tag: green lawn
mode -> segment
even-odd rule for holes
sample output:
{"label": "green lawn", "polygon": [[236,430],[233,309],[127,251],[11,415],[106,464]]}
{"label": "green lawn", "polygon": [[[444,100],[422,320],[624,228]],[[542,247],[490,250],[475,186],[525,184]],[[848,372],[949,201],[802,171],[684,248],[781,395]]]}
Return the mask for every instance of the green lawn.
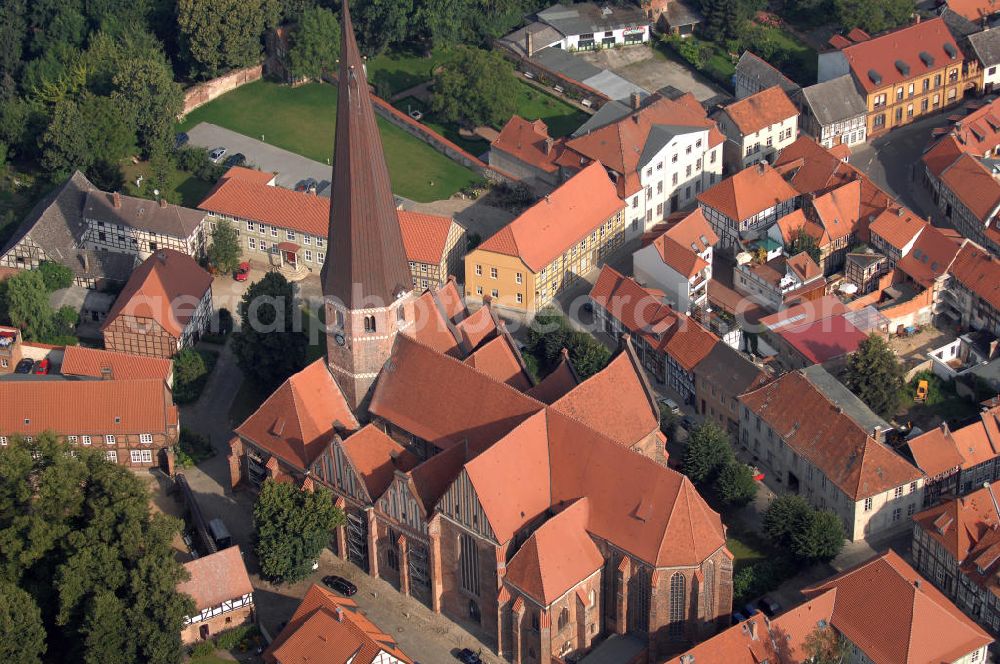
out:
{"label": "green lawn", "polygon": [[[188,172],[180,170],[172,166],[166,191],[162,192],[168,201],[188,207],[194,208],[205,198],[213,183],[202,180]],[[122,171],[125,178],[124,194],[150,199],[154,198],[153,189],[149,185],[150,171],[148,162],[140,162],[135,164],[127,160],[122,165]],[[144,178],[142,185],[136,186],[136,178],[141,174]]]}
{"label": "green lawn", "polygon": [[366,64],[366,69],[369,80],[378,90],[386,86],[392,96],[432,78],[434,68],[444,60],[448,54],[447,49],[435,49],[429,56],[415,53],[385,53],[368,60]]}
{"label": "green lawn", "polygon": [[226,659],[213,654],[213,655],[191,657],[189,664],[232,664],[236,660],[230,659]]}
{"label": "green lawn", "polygon": [[583,112],[553,96],[539,90],[519,80],[519,89],[517,101],[517,114],[528,120],[543,119],[547,125],[550,135],[554,137],[559,137],[570,134],[586,121],[589,116]]}
{"label": "green lawn", "polygon": [[[254,138],[264,137],[266,142],[321,162],[328,162],[332,153],[334,136],[337,96],[336,88],[328,84],[312,83],[293,88],[265,81],[258,81],[241,87],[191,112],[177,128],[182,132],[201,122],[210,122]],[[383,145],[395,193],[422,202],[444,199],[479,179],[472,171],[459,165],[401,129],[378,118]]]}

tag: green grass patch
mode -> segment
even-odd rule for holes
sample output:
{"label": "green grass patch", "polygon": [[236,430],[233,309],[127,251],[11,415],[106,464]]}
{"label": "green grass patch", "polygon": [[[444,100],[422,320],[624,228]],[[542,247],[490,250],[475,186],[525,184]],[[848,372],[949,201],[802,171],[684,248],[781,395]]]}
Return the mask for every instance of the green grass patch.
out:
{"label": "green grass patch", "polygon": [[[257,139],[263,136],[265,142],[323,163],[329,163],[333,147],[336,117],[337,91],[333,85],[312,83],[293,88],[262,80],[245,85],[191,112],[177,128],[184,132],[200,122],[209,122]],[[480,179],[472,171],[452,161],[423,142],[379,117],[378,122],[394,192],[411,199],[424,202],[444,199]]]}
{"label": "green grass patch", "polygon": [[554,137],[560,137],[570,134],[586,121],[589,116],[582,111],[547,93],[539,90],[520,80],[517,101],[517,114],[528,120],[542,119],[548,127],[549,134]]}
{"label": "green grass patch", "polygon": [[179,442],[175,450],[177,464],[182,467],[192,467],[203,461],[213,457],[216,453],[214,449],[206,438],[200,434],[195,433],[186,428],[182,428],[180,434]]}
{"label": "green grass patch", "polygon": [[489,143],[483,139],[475,138],[467,138],[461,135],[455,125],[440,121],[427,104],[412,96],[408,96],[393,103],[393,106],[402,112],[408,114],[413,110],[418,110],[424,115],[419,121],[425,125],[471,154],[477,157],[489,149]]}
{"label": "green grass patch", "polygon": [[[931,371],[924,371],[917,374],[903,388],[900,401],[901,420],[910,421],[924,429],[937,424],[939,418],[953,427],[979,414],[978,403],[957,394],[954,382],[943,380]],[[928,380],[928,393],[926,401],[919,403],[913,401],[919,380]]]}
{"label": "green grass patch", "polygon": [[[214,183],[199,178],[188,172],[179,169],[175,166],[171,166],[167,181],[166,189],[159,192],[169,201],[186,207],[195,208],[203,200]],[[154,189],[150,181],[150,168],[148,162],[132,163],[129,159],[122,163],[122,171],[125,178],[124,193],[131,196],[150,199],[155,199]],[[137,186],[136,181],[139,175],[144,176],[141,184]]]}
{"label": "green grass patch", "polygon": [[734,556],[734,569],[738,569],[752,563],[767,558],[766,554],[761,550],[760,543],[754,542],[749,538],[745,536],[738,538],[734,536],[727,537],[727,547]]}
{"label": "green grass patch", "polygon": [[369,80],[378,90],[387,89],[391,96],[430,80],[433,76],[433,71],[448,55],[448,50],[439,48],[433,50],[430,55],[402,52],[384,53],[367,61],[366,68]]}

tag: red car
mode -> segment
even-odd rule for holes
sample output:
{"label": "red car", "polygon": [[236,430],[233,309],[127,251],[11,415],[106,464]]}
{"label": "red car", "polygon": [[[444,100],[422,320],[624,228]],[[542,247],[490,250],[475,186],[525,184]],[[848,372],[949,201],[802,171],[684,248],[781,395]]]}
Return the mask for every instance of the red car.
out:
{"label": "red car", "polygon": [[45,375],[49,373],[50,363],[48,359],[44,358],[36,363],[34,368],[33,373],[37,375]]}
{"label": "red car", "polygon": [[235,272],[234,275],[234,279],[239,282],[247,281],[249,273],[250,267],[248,262],[242,262]]}

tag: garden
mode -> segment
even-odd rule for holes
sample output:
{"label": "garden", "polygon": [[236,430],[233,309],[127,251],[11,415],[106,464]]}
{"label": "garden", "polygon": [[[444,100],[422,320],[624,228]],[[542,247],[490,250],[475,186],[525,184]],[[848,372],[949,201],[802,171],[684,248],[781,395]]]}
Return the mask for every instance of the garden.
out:
{"label": "garden", "polygon": [[189,664],[230,664],[235,660],[227,656],[219,656],[218,651],[235,654],[244,654],[251,653],[266,645],[263,636],[255,625],[243,625],[220,633],[213,639],[200,642],[191,648]]}

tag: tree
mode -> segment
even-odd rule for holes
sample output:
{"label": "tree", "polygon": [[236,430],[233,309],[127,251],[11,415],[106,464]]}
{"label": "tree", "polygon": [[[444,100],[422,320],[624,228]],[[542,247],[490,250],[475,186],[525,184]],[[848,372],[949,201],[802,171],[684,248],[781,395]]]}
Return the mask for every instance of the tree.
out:
{"label": "tree", "polygon": [[270,272],[260,280],[250,285],[240,302],[238,312],[242,323],[240,332],[235,334],[231,345],[239,365],[246,375],[259,382],[263,389],[273,388],[291,375],[305,367],[307,336],[300,330],[296,330],[294,325],[296,305],[291,284],[280,273]]}
{"label": "tree", "polygon": [[791,533],[792,545],[792,551],[797,558],[809,561],[825,561],[833,559],[843,548],[845,536],[842,520],[831,510],[811,510],[810,516],[803,527]]}
{"label": "tree", "polygon": [[173,361],[174,376],[176,381],[184,384],[193,383],[206,374],[207,368],[203,357],[199,352],[191,348],[186,348],[178,352]]}
{"label": "tree", "polygon": [[734,459],[723,467],[715,481],[714,487],[717,494],[724,503],[732,506],[741,507],[750,503],[755,497],[758,490],[758,485],[751,470],[746,464],[739,462]]}
{"label": "tree", "polygon": [[707,421],[691,430],[684,459],[684,472],[695,484],[702,485],[713,481],[718,473],[727,465],[733,462],[734,456],[731,448],[728,434],[712,421]]}
{"label": "tree", "polygon": [[847,640],[828,625],[816,628],[806,636],[803,646],[805,660],[813,664],[842,664],[848,660],[849,648]]}
{"label": "tree", "polygon": [[444,119],[468,127],[475,127],[483,125],[499,128],[514,114],[519,84],[516,79],[512,65],[498,52],[469,47],[458,47],[434,76],[434,91],[431,102],[432,110]]}
{"label": "tree", "polygon": [[329,541],[332,530],[345,522],[344,513],[334,505],[332,493],[322,487],[310,492],[287,483],[279,483],[269,478],[263,486],[253,509],[253,520],[256,533],[256,550],[263,575],[274,580],[290,583],[304,578],[311,570],[312,565]]}
{"label": "tree", "polygon": [[371,56],[377,55],[386,49],[389,45],[401,43],[406,39],[413,9],[413,0],[364,0],[352,6],[352,14],[361,45],[366,55]]}
{"label": "tree", "polygon": [[335,69],[339,55],[339,46],[341,38],[340,26],[337,14],[327,9],[316,7],[304,10],[296,28],[292,33],[288,53],[291,74],[296,79],[304,78],[319,79],[324,72]]}
{"label": "tree", "polygon": [[38,269],[41,274],[46,291],[51,292],[72,286],[74,275],[71,269],[59,263],[52,261],[45,260],[40,262]]}
{"label": "tree", "polygon": [[545,309],[537,314],[529,328],[527,344],[527,352],[537,360],[539,371],[542,375],[548,374],[557,366],[561,359],[563,349],[566,349],[574,369],[582,380],[595,374],[605,367],[610,359],[611,354],[605,346],[589,334],[571,328],[565,317],[551,309]]}
{"label": "tree", "polygon": [[818,264],[821,258],[821,254],[820,249],[815,238],[807,233],[800,227],[796,232],[791,243],[787,246],[786,255],[793,256],[804,251]]}
{"label": "tree", "polygon": [[5,284],[6,306],[11,323],[22,330],[27,340],[40,340],[53,332],[53,314],[48,298],[48,294],[42,273],[37,270],[28,270],[19,273],[9,278]]}
{"label": "tree", "polygon": [[903,372],[892,349],[883,338],[873,333],[863,340],[856,351],[848,358],[844,384],[878,415],[884,418],[890,418],[894,415],[899,404],[901,391],[903,387]]}
{"label": "tree", "polygon": [[765,512],[763,518],[763,532],[776,549],[786,550],[791,547],[793,533],[803,528],[809,520],[812,508],[803,497],[793,494],[786,494],[775,497]]}
{"label": "tree", "polygon": [[833,5],[838,23],[848,29],[859,27],[872,34],[898,27],[906,23],[914,13],[915,9],[914,0],[833,0]]}
{"label": "tree", "polygon": [[45,651],[45,633],[38,605],[29,593],[14,585],[5,581],[0,581],[0,656],[6,664],[40,664],[42,655]]}
{"label": "tree", "polygon": [[242,245],[235,227],[230,223],[221,220],[216,223],[215,228],[212,233],[212,243],[208,251],[208,256],[210,263],[223,273],[230,274],[239,267],[242,256]]}
{"label": "tree", "polygon": [[[108,97],[101,97],[85,92],[79,102],[68,98],[56,105],[52,120],[42,140],[43,150],[43,166],[58,179],[66,178],[76,169],[84,170],[90,175],[97,174],[106,176],[109,169],[121,175],[116,163],[125,156],[134,143],[134,133],[117,104]],[[94,181],[98,186],[107,189],[104,182]]]}
{"label": "tree", "polygon": [[172,147],[173,129],[177,116],[183,108],[183,94],[180,84],[174,81],[173,72],[163,54],[157,51],[148,53],[143,57],[129,57],[120,64],[112,80],[115,90],[112,97],[135,131],[137,143],[147,157],[157,153],[165,153]]}
{"label": "tree", "polygon": [[177,23],[182,51],[188,62],[192,75],[201,78],[211,78],[231,69],[253,65],[259,61],[261,50],[261,38],[264,31],[265,17],[261,0],[177,0]]}

